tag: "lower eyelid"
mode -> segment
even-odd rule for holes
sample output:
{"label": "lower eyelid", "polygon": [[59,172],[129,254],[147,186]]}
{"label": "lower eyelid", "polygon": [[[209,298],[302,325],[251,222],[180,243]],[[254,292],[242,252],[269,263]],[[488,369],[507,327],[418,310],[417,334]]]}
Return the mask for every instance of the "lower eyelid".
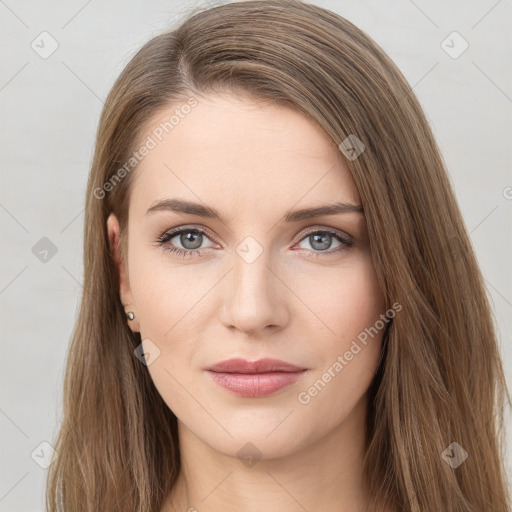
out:
{"label": "lower eyelid", "polygon": [[[309,249],[302,249],[319,255],[326,254],[334,254],[340,251],[340,247],[348,248],[353,245],[353,241],[349,237],[343,236],[336,232],[326,229],[323,230],[319,229],[317,230],[311,231],[304,234],[302,236],[294,246],[295,246],[306,240],[310,236],[316,234],[329,234],[337,240],[340,244],[340,246],[334,250],[316,251]],[[195,232],[201,235],[214,243],[208,233],[199,228],[184,228],[171,232],[166,232],[158,238],[157,243],[158,241],[162,247],[169,243],[172,239],[184,233]],[[191,255],[206,250],[212,247],[207,247],[195,249],[189,249],[178,247],[173,247],[178,251],[185,252]]]}

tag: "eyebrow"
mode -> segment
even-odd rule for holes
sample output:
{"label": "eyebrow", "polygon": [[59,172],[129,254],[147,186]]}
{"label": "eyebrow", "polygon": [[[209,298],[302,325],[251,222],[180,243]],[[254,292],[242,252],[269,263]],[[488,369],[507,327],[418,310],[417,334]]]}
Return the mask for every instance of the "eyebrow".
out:
{"label": "eyebrow", "polygon": [[[160,200],[152,204],[145,215],[151,214],[158,211],[172,211],[178,213],[189,214],[202,217],[220,220],[221,222],[225,223],[223,216],[215,209],[209,206],[180,199],[175,198]],[[348,213],[356,213],[364,215],[364,211],[363,206],[344,202],[336,202],[336,203],[308,208],[292,211],[286,211],[282,218],[282,221],[289,222],[294,222],[324,215],[332,215]]]}

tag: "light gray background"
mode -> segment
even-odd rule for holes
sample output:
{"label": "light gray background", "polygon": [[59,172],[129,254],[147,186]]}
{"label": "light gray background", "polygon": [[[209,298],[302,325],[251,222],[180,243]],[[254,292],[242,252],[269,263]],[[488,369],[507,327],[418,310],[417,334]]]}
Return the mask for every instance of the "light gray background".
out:
{"label": "light gray background", "polygon": [[[1,472],[0,477],[0,511],[42,511],[46,472],[30,456],[35,448],[43,461],[46,448],[37,448],[43,441],[52,442],[58,430],[64,363],[81,293],[83,212],[86,183],[100,111],[111,85],[131,56],[144,42],[181,18],[199,2],[151,0],[71,1],[30,1],[0,0],[0,61],[1,157],[0,224],[2,230],[0,288],[0,324],[2,328],[2,361],[0,407]],[[312,2],[341,14],[369,34],[388,53],[406,76],[423,106],[445,158],[457,197],[484,275],[501,335],[501,347],[509,384],[512,388],[512,270],[512,196],[511,153],[512,88],[511,65],[512,4],[510,0],[453,1],[399,0],[386,1],[318,0]],[[469,43],[469,48],[456,59],[448,55],[440,44],[455,30]],[[44,60],[30,45],[44,31],[49,32],[59,45],[53,54]],[[57,248],[57,254],[42,263],[31,250],[42,237],[48,237]],[[512,429],[509,425],[508,444],[512,441]]]}

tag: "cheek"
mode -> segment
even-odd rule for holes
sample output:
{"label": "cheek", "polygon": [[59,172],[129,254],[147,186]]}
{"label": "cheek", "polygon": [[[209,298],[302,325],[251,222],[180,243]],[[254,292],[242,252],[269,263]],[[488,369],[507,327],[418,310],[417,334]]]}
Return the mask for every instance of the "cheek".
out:
{"label": "cheek", "polygon": [[378,282],[370,257],[366,255],[351,260],[337,268],[324,269],[314,277],[306,279],[296,279],[294,286],[294,291],[304,302],[312,312],[318,326],[324,338],[330,341],[332,345],[339,347],[357,335],[367,327],[373,325],[380,315],[385,312],[385,301]]}
{"label": "cheek", "polygon": [[197,271],[194,272],[193,266],[179,268],[166,264],[165,258],[150,258],[133,257],[132,262],[130,282],[133,296],[139,316],[141,338],[144,346],[146,340],[151,339],[150,350],[158,350],[158,355],[147,369],[156,388],[168,407],[180,417],[191,413],[197,403],[190,398],[194,383],[191,379],[191,369],[194,364],[194,355],[198,351],[196,345],[203,330],[200,326],[201,297],[207,293],[208,287],[203,283],[197,283]]}
{"label": "cheek", "polygon": [[171,257],[165,253],[159,254],[154,251],[140,252],[134,251],[130,267],[130,283],[139,318],[141,340],[149,339],[158,348],[159,356],[147,367],[155,385],[169,407],[174,410],[180,410],[180,404],[190,407],[190,396],[187,391],[193,386],[199,364],[198,359],[201,354],[201,341],[205,338],[207,325],[216,310],[211,304],[214,288],[219,279],[217,275],[206,268],[199,270],[197,265],[191,264],[172,263]]}
{"label": "cheek", "polygon": [[[315,336],[315,355],[321,363],[300,390],[296,400],[306,409],[305,413],[322,416],[326,422],[325,428],[342,420],[363,396],[372,380],[379,361],[382,339],[387,323],[380,319],[386,312],[384,296],[381,291],[370,257],[363,258],[353,265],[344,267],[338,272],[332,272],[328,280],[324,280],[322,286],[311,287],[300,291],[307,299],[307,305],[318,315],[314,325],[320,326],[321,334],[310,329]],[[332,407],[333,402],[340,405],[336,409]]]}
{"label": "cheek", "polygon": [[150,271],[141,272],[132,284],[132,290],[139,314],[141,337],[162,340],[166,339],[166,334],[170,334],[174,325],[183,315],[184,300],[180,288],[181,283],[177,282],[164,273],[160,272],[155,267]]}
{"label": "cheek", "polygon": [[208,291],[207,283],[198,278],[197,266],[191,265],[171,264],[171,256],[167,256],[163,249],[156,250],[153,248],[147,251],[134,251],[130,261],[130,285],[140,321],[141,336],[165,342],[172,339],[174,333],[190,326],[200,300]]}

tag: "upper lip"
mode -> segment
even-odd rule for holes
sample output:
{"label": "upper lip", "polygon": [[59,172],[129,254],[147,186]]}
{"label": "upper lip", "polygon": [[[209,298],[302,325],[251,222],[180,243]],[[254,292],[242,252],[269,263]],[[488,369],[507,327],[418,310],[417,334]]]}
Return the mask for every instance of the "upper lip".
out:
{"label": "upper lip", "polygon": [[266,358],[251,362],[241,358],[234,358],[220,362],[206,368],[204,369],[210,371],[226,373],[241,373],[248,374],[274,372],[296,372],[305,370],[305,368],[294,365],[281,360]]}

